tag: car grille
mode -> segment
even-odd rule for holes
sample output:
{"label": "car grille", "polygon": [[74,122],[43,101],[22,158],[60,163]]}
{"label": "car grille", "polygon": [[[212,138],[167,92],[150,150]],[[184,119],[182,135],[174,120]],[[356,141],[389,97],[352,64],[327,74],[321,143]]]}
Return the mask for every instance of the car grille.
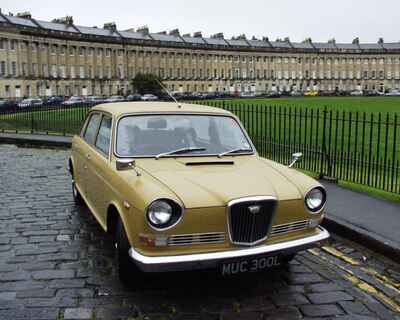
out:
{"label": "car grille", "polygon": [[225,233],[215,232],[211,232],[213,233],[192,234],[178,235],[169,236],[168,238],[168,242],[167,242],[169,246],[191,245],[194,244],[204,244],[217,243],[224,242],[226,237],[225,238]]}
{"label": "car grille", "polygon": [[253,245],[266,239],[268,235],[273,218],[277,203],[276,199],[272,197],[253,197],[249,198],[245,198],[231,201],[228,205],[228,217],[230,236],[232,242],[236,244],[245,245]]}
{"label": "car grille", "polygon": [[309,220],[302,220],[304,221],[299,221],[290,223],[273,226],[271,231],[270,236],[276,236],[285,234],[291,232],[303,230],[307,228],[309,224]]}

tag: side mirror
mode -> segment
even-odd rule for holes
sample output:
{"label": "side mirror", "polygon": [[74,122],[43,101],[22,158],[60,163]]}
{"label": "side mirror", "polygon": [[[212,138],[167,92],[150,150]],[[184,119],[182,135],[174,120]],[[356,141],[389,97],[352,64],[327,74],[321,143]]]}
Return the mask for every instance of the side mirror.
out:
{"label": "side mirror", "polygon": [[137,176],[139,176],[141,175],[139,171],[137,170],[136,165],[136,161],[132,159],[117,159],[116,162],[116,167],[117,171],[133,170],[136,172]]}
{"label": "side mirror", "polygon": [[291,168],[295,165],[294,164],[298,162],[302,158],[303,154],[300,152],[296,152],[298,153],[295,153],[291,156],[293,157],[292,161],[289,165],[288,167]]}

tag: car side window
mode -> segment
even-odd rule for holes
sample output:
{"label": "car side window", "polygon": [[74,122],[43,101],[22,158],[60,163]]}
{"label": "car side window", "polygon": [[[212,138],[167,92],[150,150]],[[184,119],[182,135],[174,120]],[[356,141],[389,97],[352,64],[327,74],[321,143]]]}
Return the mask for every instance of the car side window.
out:
{"label": "car side window", "polygon": [[109,154],[109,150],[111,135],[111,126],[112,122],[110,117],[104,116],[103,117],[100,126],[95,145],[97,149],[98,149],[102,152],[107,155]]}
{"label": "car side window", "polygon": [[101,115],[97,113],[96,113],[92,115],[91,115],[84,134],[83,137],[86,142],[93,145],[95,141],[96,137],[96,135],[100,120],[101,120]]}

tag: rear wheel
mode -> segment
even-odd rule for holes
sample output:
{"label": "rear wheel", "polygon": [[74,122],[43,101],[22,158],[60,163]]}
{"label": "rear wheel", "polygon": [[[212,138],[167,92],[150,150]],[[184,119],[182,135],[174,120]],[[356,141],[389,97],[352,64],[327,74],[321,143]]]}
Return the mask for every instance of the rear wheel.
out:
{"label": "rear wheel", "polygon": [[139,277],[140,271],[134,263],[129,255],[130,244],[128,239],[121,219],[119,218],[116,226],[115,239],[114,239],[116,254],[116,259],[119,277],[121,281],[125,284],[130,285],[134,283],[138,283],[141,277]]}

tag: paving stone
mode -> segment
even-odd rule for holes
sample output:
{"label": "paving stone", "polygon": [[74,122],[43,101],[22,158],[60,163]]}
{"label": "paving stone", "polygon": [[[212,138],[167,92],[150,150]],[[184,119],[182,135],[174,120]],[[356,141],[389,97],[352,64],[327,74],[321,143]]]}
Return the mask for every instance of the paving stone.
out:
{"label": "paving stone", "polygon": [[305,305],[300,307],[302,313],[306,316],[314,317],[318,317],[335,316],[343,314],[342,310],[339,309],[336,305],[332,304],[327,304],[325,305]]}
{"label": "paving stone", "polygon": [[73,270],[41,270],[43,271],[38,271],[32,272],[32,275],[34,279],[39,280],[45,280],[60,279],[73,278],[75,273]]}
{"label": "paving stone", "polygon": [[341,291],[330,291],[332,292],[327,292],[308,294],[307,296],[313,304],[322,304],[335,303],[341,301],[345,301],[354,300],[354,298],[345,292]]}
{"label": "paving stone", "polygon": [[260,320],[264,319],[263,313],[259,312],[245,312],[235,313],[231,312],[233,313],[225,313],[221,314],[221,320]]}
{"label": "paving stone", "polygon": [[45,288],[47,289],[35,290],[30,290],[20,291],[17,293],[17,297],[20,298],[42,298],[47,297],[45,298],[50,298],[55,296],[56,290],[54,289],[49,289]]}
{"label": "paving stone", "polygon": [[0,310],[0,320],[26,320],[30,319],[41,320],[53,320],[58,319],[59,309],[55,308],[17,308],[19,309]]}
{"label": "paving stone", "polygon": [[0,273],[0,281],[10,281],[27,280],[31,278],[31,274],[29,272],[23,271],[15,271],[11,272],[8,272]]}
{"label": "paving stone", "polygon": [[50,288],[54,288],[58,289],[63,288],[83,288],[85,285],[85,280],[81,279],[58,279],[56,280],[52,280],[49,285]]}
{"label": "paving stone", "polygon": [[298,293],[290,293],[286,294],[282,294],[274,295],[272,298],[274,303],[278,306],[282,306],[299,305],[309,304],[309,300],[302,294]]}
{"label": "paving stone", "polygon": [[0,292],[0,300],[14,300],[16,297],[16,292]]}
{"label": "paving stone", "polygon": [[93,310],[88,308],[67,308],[64,313],[64,319],[67,320],[71,320],[88,319],[92,319]]}
{"label": "paving stone", "polygon": [[366,308],[366,306],[359,302],[345,301],[340,301],[339,304],[347,313],[352,314],[354,314],[367,315],[372,313]]}
{"label": "paving stone", "polygon": [[56,239],[58,241],[70,241],[71,239],[69,235],[58,235]]}

